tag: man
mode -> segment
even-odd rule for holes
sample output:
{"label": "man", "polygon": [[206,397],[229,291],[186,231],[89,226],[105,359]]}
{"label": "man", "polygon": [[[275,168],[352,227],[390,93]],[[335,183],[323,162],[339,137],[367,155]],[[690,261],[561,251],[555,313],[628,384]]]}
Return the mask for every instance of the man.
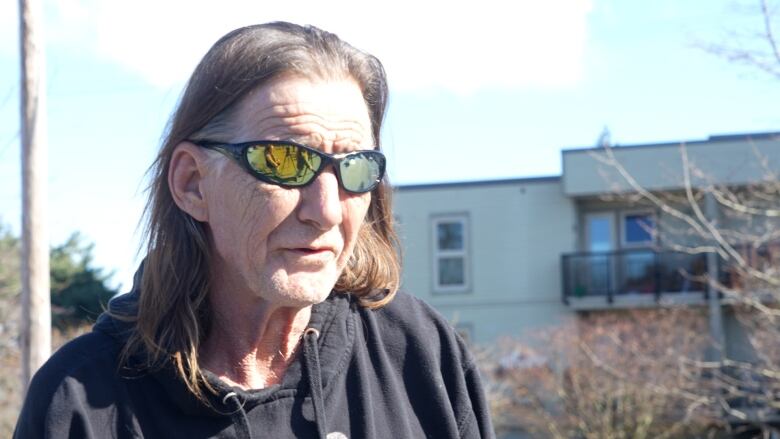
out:
{"label": "man", "polygon": [[174,114],[167,137],[156,160],[148,209],[148,252],[132,292],[114,300],[91,332],[60,349],[34,378],[14,436],[19,437],[309,437],[330,438],[493,437],[476,365],[448,323],[420,301],[397,291],[400,270],[385,172],[385,158],[380,151],[380,129],[388,97],[383,68],[377,59],[316,28],[279,22],[234,30],[215,44],[197,67]]}

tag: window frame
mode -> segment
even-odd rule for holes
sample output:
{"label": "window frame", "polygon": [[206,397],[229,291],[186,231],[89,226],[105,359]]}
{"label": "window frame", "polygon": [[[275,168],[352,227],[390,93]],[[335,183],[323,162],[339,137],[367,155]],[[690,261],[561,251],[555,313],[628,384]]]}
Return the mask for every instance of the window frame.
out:
{"label": "window frame", "polygon": [[[634,248],[638,248],[651,247],[657,244],[658,236],[658,215],[653,209],[631,209],[620,211],[619,215],[620,223],[619,221],[620,244],[621,248],[625,248],[629,249]],[[627,226],[626,221],[628,216],[632,216],[635,215],[646,215],[652,218],[654,233],[651,233],[651,239],[647,241],[635,242],[627,242]]]}
{"label": "window frame", "polygon": [[[470,291],[470,241],[469,218],[467,214],[449,214],[445,215],[438,215],[431,217],[431,234],[432,264],[433,270],[432,275],[432,285],[434,293],[445,294],[453,294],[466,293]],[[456,285],[443,285],[439,283],[439,271],[440,259],[447,257],[460,257],[463,261],[463,283]],[[438,248],[438,226],[444,223],[460,223],[462,228],[463,236],[463,248],[458,250],[449,249],[445,250]]]}

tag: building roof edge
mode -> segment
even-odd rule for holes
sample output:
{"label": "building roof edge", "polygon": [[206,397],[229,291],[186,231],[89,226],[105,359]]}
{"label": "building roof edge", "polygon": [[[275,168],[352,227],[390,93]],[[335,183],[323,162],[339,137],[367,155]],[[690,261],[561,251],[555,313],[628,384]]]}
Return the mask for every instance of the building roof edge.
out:
{"label": "building roof edge", "polygon": [[[629,149],[649,147],[667,147],[678,146],[681,144],[689,145],[694,144],[700,144],[724,142],[760,140],[776,140],[780,141],[780,131],[773,131],[769,132],[742,133],[732,134],[727,134],[711,135],[704,139],[674,141],[651,143],[623,144],[610,145],[616,149]],[[567,153],[589,151],[602,149],[604,147],[592,146],[585,147],[569,147],[561,150],[562,155]]]}
{"label": "building roof edge", "polygon": [[519,184],[539,183],[557,181],[562,180],[559,174],[554,176],[523,177],[491,180],[481,180],[450,182],[429,183],[396,185],[392,188],[397,191],[436,189],[441,189],[469,187],[496,185]]}

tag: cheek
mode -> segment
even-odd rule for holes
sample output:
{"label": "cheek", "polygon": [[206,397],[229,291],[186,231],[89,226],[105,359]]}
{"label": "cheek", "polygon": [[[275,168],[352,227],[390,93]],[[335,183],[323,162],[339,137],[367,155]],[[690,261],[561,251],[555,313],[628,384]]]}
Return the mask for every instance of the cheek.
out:
{"label": "cheek", "polygon": [[231,254],[241,260],[252,260],[263,259],[268,237],[292,210],[296,201],[291,199],[292,191],[280,191],[272,186],[244,182],[235,185],[230,191],[214,194],[213,203],[209,203],[209,225],[212,231],[217,251],[224,256]]}

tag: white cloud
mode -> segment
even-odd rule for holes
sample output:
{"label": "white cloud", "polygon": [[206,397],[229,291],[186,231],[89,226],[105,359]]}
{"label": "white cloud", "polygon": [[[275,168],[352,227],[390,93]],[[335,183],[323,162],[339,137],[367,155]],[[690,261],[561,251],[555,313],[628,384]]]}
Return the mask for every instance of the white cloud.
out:
{"label": "white cloud", "polygon": [[165,87],[185,80],[198,60],[214,41],[229,30],[245,24],[277,20],[310,23],[335,32],[351,43],[373,53],[384,61],[394,89],[442,88],[460,93],[468,93],[480,88],[511,87],[559,87],[574,84],[580,79],[587,38],[587,16],[591,9],[591,0],[514,1],[486,0],[477,2],[401,0],[371,4],[358,0],[275,2],[248,2],[244,0],[224,0],[218,3],[178,0],[136,0],[132,2],[118,2],[110,0],[55,0],[61,21],[51,24],[58,41],[83,45],[141,75],[154,85]]}

